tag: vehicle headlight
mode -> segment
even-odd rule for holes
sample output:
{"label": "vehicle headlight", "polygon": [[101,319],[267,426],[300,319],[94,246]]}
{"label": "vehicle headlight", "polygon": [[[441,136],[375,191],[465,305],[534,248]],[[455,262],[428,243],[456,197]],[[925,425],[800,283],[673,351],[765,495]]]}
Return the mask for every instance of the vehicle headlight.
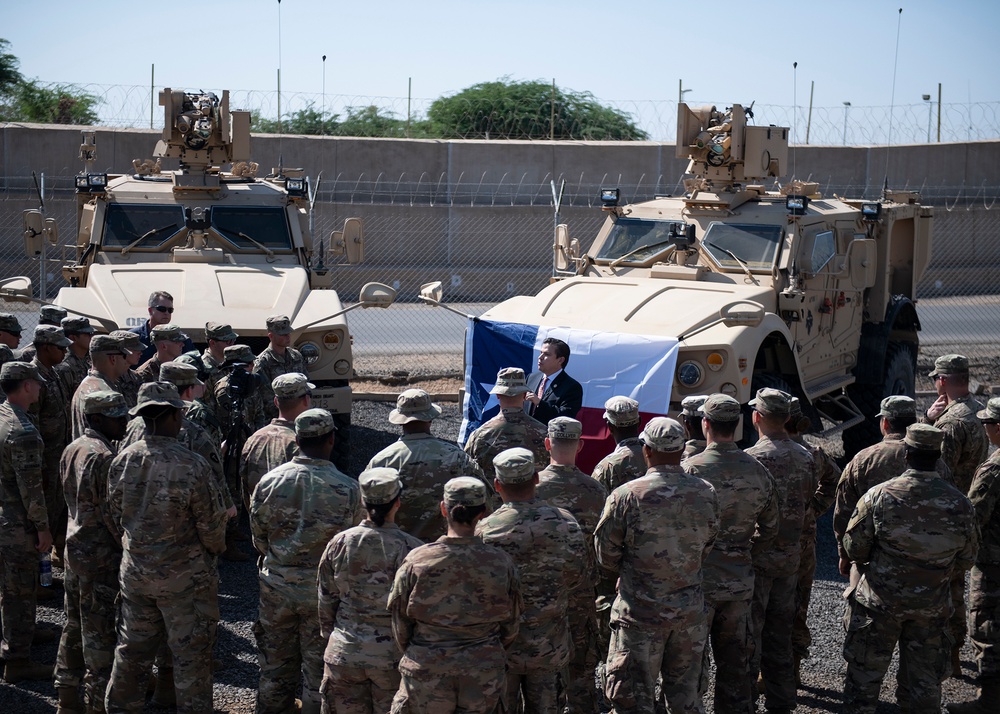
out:
{"label": "vehicle headlight", "polygon": [[677,380],[683,387],[692,388],[697,386],[702,382],[704,375],[703,369],[697,361],[688,361],[681,364],[677,371]]}
{"label": "vehicle headlight", "polygon": [[298,347],[307,365],[313,365],[320,359],[320,350],[318,346],[311,342],[306,342]]}

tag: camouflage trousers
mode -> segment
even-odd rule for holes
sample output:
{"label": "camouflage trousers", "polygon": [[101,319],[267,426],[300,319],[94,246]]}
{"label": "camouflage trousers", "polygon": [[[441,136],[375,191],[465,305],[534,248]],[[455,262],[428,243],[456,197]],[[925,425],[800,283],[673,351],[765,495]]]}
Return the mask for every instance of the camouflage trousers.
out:
{"label": "camouflage trousers", "polygon": [[203,585],[179,596],[172,593],[170,598],[154,596],[147,591],[131,590],[126,583],[121,594],[117,645],[106,701],[107,714],[137,714],[143,710],[148,676],[160,645],[165,639],[172,655],[178,714],[199,714],[212,711],[212,656],[211,625],[219,616],[217,598],[212,597],[211,589]]}
{"label": "camouflage trousers", "polygon": [[257,714],[285,714],[292,706],[302,678],[302,702],[316,707],[320,706],[320,692],[324,671],[323,655],[326,643],[321,636],[315,588],[311,592],[312,598],[290,599],[284,591],[261,579],[258,618],[254,625],[260,668],[260,679],[256,710]]}
{"label": "camouflage trousers", "polygon": [[503,648],[498,643],[467,648],[444,670],[435,667],[427,668],[405,656],[399,666],[401,681],[392,703],[391,714],[425,714],[431,712],[480,712],[485,714],[495,712],[501,700],[505,686],[505,654]]}
{"label": "camouflage trousers", "polygon": [[597,710],[597,693],[595,683],[595,671],[598,660],[597,650],[598,626],[594,587],[588,583],[570,594],[568,613],[569,628],[572,645],[572,650],[565,685],[569,714],[594,714]]}
{"label": "camouflage trousers", "polygon": [[507,669],[504,699],[507,712],[522,714],[555,714],[562,711],[558,703],[562,670],[549,670],[533,669],[527,672],[516,673]]}
{"label": "camouflage trousers", "polygon": [[768,709],[788,707],[794,709],[796,705],[797,689],[795,680],[792,647],[792,632],[796,606],[796,589],[797,575],[781,577],[769,577],[756,571],[751,613],[754,648],[751,657],[749,669],[748,691],[755,694],[758,672],[762,676],[766,689],[766,702]]}
{"label": "camouflage trousers", "polygon": [[336,665],[326,662],[324,666],[324,674],[320,690],[322,701],[322,714],[372,714],[376,712],[383,714],[391,709],[393,698],[399,687],[400,675],[397,669],[378,669],[345,665]]}
{"label": "camouflage trousers", "polygon": [[640,627],[627,627],[613,621],[611,639],[605,673],[605,694],[611,703],[615,714],[647,714],[654,711],[655,691],[658,674],[662,677],[662,696],[672,714],[704,711],[698,691],[698,679],[707,633],[707,624],[704,610],[699,608],[690,612],[677,612],[669,630],[663,630]]}
{"label": "camouflage trousers", "polygon": [[113,664],[117,637],[116,627],[118,586],[117,570],[110,568],[102,572],[79,575],[71,569],[66,570],[64,579],[66,623],[63,628],[57,655],[54,681],[56,687],[77,687],[83,681],[88,701],[103,705]]}
{"label": "camouflage trousers", "polygon": [[954,646],[961,647],[964,643],[967,633],[967,614],[965,600],[965,582],[966,574],[964,570],[954,574],[951,583],[951,597],[953,610],[948,622]]}
{"label": "camouflage trousers", "polygon": [[969,620],[970,638],[975,649],[980,679],[1000,679],[1000,563],[996,564],[977,565],[971,571],[969,606]]}
{"label": "camouflage trousers", "polygon": [[901,707],[906,705],[910,714],[938,714],[941,710],[941,683],[950,669],[951,636],[945,619],[922,621],[909,620],[899,621],[890,615],[874,612],[850,598],[845,616],[846,634],[843,651],[847,666],[844,690],[845,709],[853,714],[873,714],[877,707],[882,680],[888,668],[897,642],[900,654],[896,698]]}
{"label": "camouflage trousers", "polygon": [[0,657],[6,660],[29,659],[31,643],[34,635],[36,613],[36,588],[38,583],[39,555],[34,546],[35,536],[24,532],[22,528],[15,527],[0,530],[0,616],[3,638],[0,648]]}
{"label": "camouflage trousers", "polygon": [[46,448],[43,451],[43,469],[42,473],[43,481],[42,485],[49,526],[52,533],[54,545],[61,557],[65,543],[67,522],[67,513],[66,502],[60,478],[59,463],[64,444],[58,450]]}
{"label": "camouflage trousers", "polygon": [[[746,714],[751,708],[751,692],[747,689],[746,674],[753,649],[750,600],[712,602],[706,598],[707,625],[711,650],[716,666],[714,698],[714,713],[719,714]],[[704,696],[708,691],[709,649],[706,645],[702,659],[699,680],[699,695]]]}
{"label": "camouflage trousers", "polygon": [[807,618],[816,567],[816,539],[814,533],[801,540],[800,560],[795,601],[796,607],[792,635],[792,646],[794,655],[801,660],[808,657],[812,640]]}

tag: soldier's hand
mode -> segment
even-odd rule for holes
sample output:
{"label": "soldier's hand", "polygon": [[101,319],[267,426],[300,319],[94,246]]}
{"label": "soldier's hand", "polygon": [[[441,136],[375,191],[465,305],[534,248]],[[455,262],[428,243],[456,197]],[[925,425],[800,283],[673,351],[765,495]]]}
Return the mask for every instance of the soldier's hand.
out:
{"label": "soldier's hand", "polygon": [[227,513],[227,517],[230,519],[235,518],[237,514],[237,510],[235,506],[235,505],[229,508],[226,513]]}
{"label": "soldier's hand", "polygon": [[844,558],[839,558],[839,571],[842,576],[846,578],[850,577],[852,561]]}
{"label": "soldier's hand", "polygon": [[948,395],[944,394],[938,397],[937,399],[926,412],[927,418],[933,421],[937,419],[942,413],[949,403]]}
{"label": "soldier's hand", "polygon": [[53,541],[51,531],[46,530],[37,533],[37,541],[36,550],[41,553],[45,553],[51,549]]}

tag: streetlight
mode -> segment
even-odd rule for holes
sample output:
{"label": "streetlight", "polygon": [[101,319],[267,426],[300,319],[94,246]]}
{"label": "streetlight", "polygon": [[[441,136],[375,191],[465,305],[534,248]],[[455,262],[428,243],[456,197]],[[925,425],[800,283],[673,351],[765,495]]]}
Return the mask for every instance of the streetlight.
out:
{"label": "streetlight", "polygon": [[843,145],[847,146],[846,144],[848,117],[849,108],[851,107],[851,101],[844,101],[843,103],[845,112],[844,117],[843,140]]}
{"label": "streetlight", "polygon": [[693,91],[692,89],[683,89],[683,82],[682,78],[679,82],[678,104],[683,103],[683,98],[685,93]]}
{"label": "streetlight", "polygon": [[928,110],[927,140],[927,143],[930,143],[931,129],[931,118],[933,103],[931,100],[931,94],[923,94],[922,97],[923,101],[927,102]]}

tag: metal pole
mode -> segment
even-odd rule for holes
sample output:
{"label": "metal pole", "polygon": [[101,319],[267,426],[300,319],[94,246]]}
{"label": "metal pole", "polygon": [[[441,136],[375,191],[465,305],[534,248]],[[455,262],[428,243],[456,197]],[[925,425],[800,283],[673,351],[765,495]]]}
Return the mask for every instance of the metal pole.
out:
{"label": "metal pole", "polygon": [[[39,299],[46,300],[47,294],[47,282],[46,278],[47,260],[47,236],[43,235],[43,239],[41,242],[41,253],[39,259]],[[44,204],[45,184],[45,175],[43,171],[40,175],[40,186],[39,190],[40,196],[40,207],[44,220],[45,210]]]}
{"label": "metal pole", "polygon": [[813,108],[814,86],[814,81],[811,81],[810,98],[808,115],[807,122],[807,127],[805,143],[808,145],[809,141],[811,126],[811,117]]}
{"label": "metal pole", "polygon": [[555,116],[555,111],[556,89],[555,79],[553,77],[552,84],[551,106],[550,121],[550,140],[554,140]]}
{"label": "metal pole", "polygon": [[941,112],[942,90],[942,84],[938,83],[937,115],[937,143],[941,143]]}
{"label": "metal pole", "polygon": [[151,64],[151,73],[150,96],[150,129],[153,129],[154,113],[155,80],[155,64]]}
{"label": "metal pole", "polygon": [[326,133],[326,121],[325,98],[325,64],[327,57],[324,53],[322,56],[322,95],[321,132],[324,136]]}
{"label": "metal pole", "polygon": [[932,98],[930,94],[923,94],[922,97],[923,101],[927,102],[928,108],[927,140],[927,143],[930,143],[932,110],[933,105]]}
{"label": "metal pole", "polygon": [[843,140],[843,145],[846,146],[847,144],[847,136],[848,114],[849,109],[851,106],[851,102],[847,101],[843,101],[845,114],[844,115]]}
{"label": "metal pole", "polygon": [[411,108],[412,94],[412,77],[408,77],[408,89],[407,112],[406,130],[405,135],[408,139],[410,136]]}

